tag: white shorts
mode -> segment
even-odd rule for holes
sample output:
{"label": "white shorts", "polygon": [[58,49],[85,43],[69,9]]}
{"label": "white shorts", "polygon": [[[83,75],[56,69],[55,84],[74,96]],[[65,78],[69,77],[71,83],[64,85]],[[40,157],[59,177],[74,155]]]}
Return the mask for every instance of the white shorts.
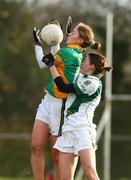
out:
{"label": "white shorts", "polygon": [[94,147],[92,143],[92,138],[90,133],[88,132],[90,131],[67,131],[69,132],[65,132],[61,135],[63,136],[58,137],[56,142],[54,146],[53,147],[57,149],[61,152],[68,153],[74,153],[75,155],[79,153],[80,150],[86,149],[90,149]]}
{"label": "white shorts", "polygon": [[36,118],[34,119],[39,120],[48,124],[49,126],[50,132],[52,135],[56,135],[57,136],[59,132],[61,116],[62,106],[62,99],[56,98],[52,96],[47,93],[44,97],[39,105],[39,108],[37,109]]}

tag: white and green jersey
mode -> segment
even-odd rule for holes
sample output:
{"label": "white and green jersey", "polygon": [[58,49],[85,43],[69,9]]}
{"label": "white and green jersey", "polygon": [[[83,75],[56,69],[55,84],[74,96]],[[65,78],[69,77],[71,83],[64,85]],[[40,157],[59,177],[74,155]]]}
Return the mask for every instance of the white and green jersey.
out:
{"label": "white and green jersey", "polygon": [[65,113],[64,124],[62,128],[63,132],[65,131],[74,130],[81,130],[85,129],[92,124],[94,113],[95,110],[100,101],[101,98],[102,84],[99,78],[95,76],[87,75],[83,75],[81,73],[73,83],[73,85],[76,91],[76,95],[75,93],[71,93],[69,94],[66,102]]}

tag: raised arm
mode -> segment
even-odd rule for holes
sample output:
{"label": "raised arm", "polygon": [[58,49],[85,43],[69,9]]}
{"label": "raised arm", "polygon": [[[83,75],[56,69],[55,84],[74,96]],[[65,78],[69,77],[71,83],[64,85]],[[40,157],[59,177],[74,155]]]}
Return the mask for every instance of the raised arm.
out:
{"label": "raised arm", "polygon": [[34,27],[33,32],[33,37],[35,45],[35,53],[37,62],[40,68],[46,68],[47,66],[43,61],[42,63],[42,59],[44,55],[43,50],[42,48],[40,39],[38,33],[39,35],[39,30],[36,29],[36,27]]}
{"label": "raised arm", "polygon": [[[33,36],[35,44],[35,51],[36,59],[38,64],[41,69],[46,68],[47,68],[47,66],[42,60],[44,55],[43,50],[42,48],[40,39],[38,33],[39,35],[39,31],[38,29],[37,31],[35,27],[33,30]],[[60,45],[58,44],[56,45],[51,47],[51,52],[53,55],[57,53],[57,52],[60,48]]]}
{"label": "raised arm", "polygon": [[44,59],[41,61],[45,62],[45,63],[49,68],[51,74],[55,82],[57,87],[59,90],[59,91],[67,93],[74,93],[76,92],[74,87],[73,84],[66,84],[61,77],[57,70],[57,69],[54,64],[54,57],[51,53],[49,54],[42,58]]}

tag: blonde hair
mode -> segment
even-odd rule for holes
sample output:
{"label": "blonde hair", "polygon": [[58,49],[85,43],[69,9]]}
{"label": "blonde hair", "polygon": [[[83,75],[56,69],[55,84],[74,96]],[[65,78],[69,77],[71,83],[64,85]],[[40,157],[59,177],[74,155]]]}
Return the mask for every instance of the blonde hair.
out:
{"label": "blonde hair", "polygon": [[94,39],[94,34],[91,27],[81,22],[81,23],[78,24],[78,31],[80,35],[80,36],[84,41],[81,45],[81,47],[89,47],[89,46],[93,49],[97,50],[100,49],[101,45],[99,42],[95,42]]}

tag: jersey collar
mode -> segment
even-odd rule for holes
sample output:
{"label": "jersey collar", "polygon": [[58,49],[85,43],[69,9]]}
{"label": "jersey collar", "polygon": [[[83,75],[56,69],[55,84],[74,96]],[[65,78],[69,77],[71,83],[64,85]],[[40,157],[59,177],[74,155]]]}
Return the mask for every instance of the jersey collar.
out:
{"label": "jersey collar", "polygon": [[87,77],[94,79],[100,80],[98,79],[101,79],[97,76],[86,74],[79,73],[79,76],[86,78]]}
{"label": "jersey collar", "polygon": [[85,51],[85,48],[82,47],[77,44],[69,44],[71,45],[67,45],[67,47],[72,48],[77,48],[81,50],[82,52]]}

